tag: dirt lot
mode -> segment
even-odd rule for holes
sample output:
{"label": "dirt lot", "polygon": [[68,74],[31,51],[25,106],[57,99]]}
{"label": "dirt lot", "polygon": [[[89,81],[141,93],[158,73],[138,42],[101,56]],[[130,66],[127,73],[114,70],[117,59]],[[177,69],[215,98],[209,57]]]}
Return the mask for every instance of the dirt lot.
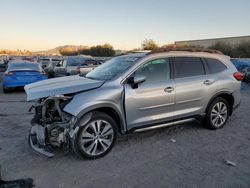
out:
{"label": "dirt lot", "polygon": [[[37,156],[30,151],[27,141],[27,135],[30,127],[29,122],[32,116],[28,111],[31,104],[24,101],[26,97],[23,91],[14,92],[7,95],[3,94],[0,87],[0,164],[2,167],[2,175],[4,179],[12,179],[30,177],[34,179],[36,187],[43,188],[72,187],[193,187],[191,188],[200,187],[207,188],[216,187],[250,187],[250,87],[246,85],[242,92],[242,104],[229,120],[228,124],[221,130],[214,131],[208,130],[196,122],[160,130],[120,137],[111,153],[105,157],[94,161],[84,160],[80,160],[72,154],[65,155],[56,151],[56,157],[48,160]],[[236,167],[226,165],[224,160],[229,160],[236,163]],[[169,140],[176,139],[175,143]]]}

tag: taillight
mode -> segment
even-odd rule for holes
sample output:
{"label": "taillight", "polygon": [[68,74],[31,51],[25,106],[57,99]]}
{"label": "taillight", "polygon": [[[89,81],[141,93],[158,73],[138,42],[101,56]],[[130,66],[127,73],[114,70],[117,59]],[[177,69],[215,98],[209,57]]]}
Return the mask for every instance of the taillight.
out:
{"label": "taillight", "polygon": [[13,72],[5,72],[4,74],[5,76],[9,76],[13,75]]}
{"label": "taillight", "polygon": [[242,81],[244,77],[244,76],[241,72],[237,72],[233,74],[234,78],[239,81]]}

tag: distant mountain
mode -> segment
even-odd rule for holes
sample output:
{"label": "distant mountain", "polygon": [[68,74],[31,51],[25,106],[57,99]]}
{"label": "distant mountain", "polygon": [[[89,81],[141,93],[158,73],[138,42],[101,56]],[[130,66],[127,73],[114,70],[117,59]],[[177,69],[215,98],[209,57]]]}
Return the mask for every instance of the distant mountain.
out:
{"label": "distant mountain", "polygon": [[89,47],[88,46],[80,45],[62,45],[64,46],[59,46],[53,49],[46,50],[44,51],[38,51],[33,53],[37,54],[41,54],[52,55],[60,55],[60,50],[65,49],[71,49],[72,51],[76,51],[82,49],[89,49]]}

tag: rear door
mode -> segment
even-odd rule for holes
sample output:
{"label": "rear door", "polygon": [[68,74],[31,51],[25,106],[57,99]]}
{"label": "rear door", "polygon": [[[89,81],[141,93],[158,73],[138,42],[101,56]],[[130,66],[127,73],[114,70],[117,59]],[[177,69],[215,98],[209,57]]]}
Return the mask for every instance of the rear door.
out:
{"label": "rear door", "polygon": [[[206,75],[205,65],[202,59],[198,57],[173,57],[174,66],[175,72],[175,84],[176,82],[175,88],[176,92],[175,103],[175,107],[174,118],[179,119],[184,117],[196,115],[202,113],[204,109],[205,104],[207,100],[207,95],[209,95],[209,91],[213,83],[214,80],[208,79],[209,75]],[[211,81],[211,83],[206,83],[206,81]]]}
{"label": "rear door", "polygon": [[174,103],[174,97],[175,93],[174,88],[174,82],[170,76],[170,58],[162,58],[158,59],[151,60],[147,62],[143,65],[135,72],[133,76],[142,75],[146,77],[146,81],[138,85],[138,88],[132,88],[130,84],[125,84],[125,107],[127,123],[129,129],[137,128],[141,126],[148,126],[159,123],[167,121],[172,121],[173,117]]}

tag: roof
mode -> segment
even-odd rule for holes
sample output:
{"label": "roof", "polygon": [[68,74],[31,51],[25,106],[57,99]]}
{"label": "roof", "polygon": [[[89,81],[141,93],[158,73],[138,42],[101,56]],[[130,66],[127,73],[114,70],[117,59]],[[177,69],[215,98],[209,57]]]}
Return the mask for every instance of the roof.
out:
{"label": "roof", "polygon": [[208,49],[196,48],[160,48],[158,49],[152,50],[151,52],[147,53],[148,55],[153,54],[167,52],[181,51],[184,52],[202,52],[215,54],[219,54],[223,55],[223,53],[217,50]]}
{"label": "roof", "polygon": [[120,58],[127,58],[125,57],[131,58],[129,57],[134,58],[141,58],[147,55],[147,53],[143,53],[142,52],[138,53],[131,53],[118,56],[115,57]]}

